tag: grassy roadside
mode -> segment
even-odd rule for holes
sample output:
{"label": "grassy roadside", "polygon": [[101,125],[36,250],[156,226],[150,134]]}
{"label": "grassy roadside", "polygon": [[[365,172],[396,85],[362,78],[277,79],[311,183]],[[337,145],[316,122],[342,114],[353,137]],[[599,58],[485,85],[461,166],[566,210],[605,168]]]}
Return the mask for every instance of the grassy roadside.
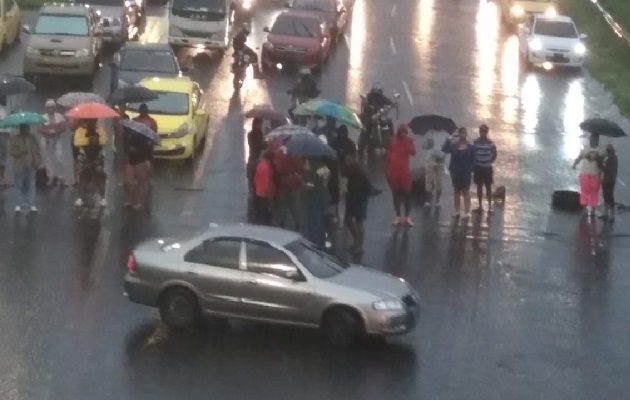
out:
{"label": "grassy roadside", "polygon": [[17,3],[21,9],[38,9],[44,4],[54,2],[51,0],[17,0]]}
{"label": "grassy roadside", "polygon": [[[624,115],[630,116],[630,47],[614,33],[610,27],[590,0],[559,0],[559,5],[564,13],[572,16],[581,32],[588,34],[587,43],[590,56],[587,58],[586,65],[590,72],[611,92],[614,101]],[[600,0],[602,5],[621,25],[626,27],[630,25],[630,0]]]}

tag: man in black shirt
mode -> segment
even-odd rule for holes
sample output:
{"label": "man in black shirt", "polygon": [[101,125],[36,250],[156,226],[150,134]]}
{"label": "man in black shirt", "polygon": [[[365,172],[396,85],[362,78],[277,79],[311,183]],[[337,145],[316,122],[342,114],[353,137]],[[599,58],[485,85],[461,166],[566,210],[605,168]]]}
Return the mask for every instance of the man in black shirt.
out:
{"label": "man in black shirt", "polygon": [[371,184],[366,174],[357,161],[357,154],[354,152],[350,154],[346,154],[346,169],[347,186],[345,202],[346,204],[345,223],[349,230],[353,238],[354,242],[349,251],[359,255],[363,252],[364,232],[364,227],[363,222],[366,220],[368,200],[371,190]]}

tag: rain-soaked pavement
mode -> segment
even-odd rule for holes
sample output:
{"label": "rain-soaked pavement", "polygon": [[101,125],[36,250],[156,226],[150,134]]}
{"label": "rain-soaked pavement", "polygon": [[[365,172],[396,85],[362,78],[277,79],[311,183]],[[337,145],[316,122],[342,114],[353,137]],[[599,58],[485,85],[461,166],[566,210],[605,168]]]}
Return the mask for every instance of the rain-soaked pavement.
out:
{"label": "rain-soaked pavement", "polygon": [[[244,221],[246,206],[242,110],[269,101],[280,110],[289,107],[287,90],[295,77],[276,73],[264,81],[248,81],[240,98],[232,98],[228,56],[218,65],[209,61],[197,64],[191,74],[206,87],[212,121],[209,144],[192,172],[184,166],[157,167],[150,215],[130,215],[121,208],[120,187],[110,183],[110,205],[100,224],[77,220],[71,191],[50,190],[37,195],[41,212],[33,217],[0,215],[0,400],[176,399],[475,399],[627,399],[630,370],[630,230],[627,216],[621,214],[613,228],[549,209],[552,190],[575,187],[576,177],[570,166],[580,147],[578,122],[596,113],[621,121],[605,92],[586,74],[519,72],[516,39],[499,28],[494,4],[479,0],[357,1],[351,27],[320,77],[324,96],[358,108],[360,95],[374,79],[401,93],[401,121],[408,121],[414,114],[439,112],[470,128],[487,122],[500,151],[496,169],[496,183],[507,186],[507,205],[489,220],[474,220],[467,226],[452,226],[447,200],[438,214],[415,207],[416,227],[400,233],[390,229],[390,197],[385,193],[370,200],[365,265],[405,277],[422,294],[424,310],[416,332],[381,345],[345,352],[331,351],[315,332],[246,324],[194,334],[173,335],[158,323],[156,311],[129,303],[121,294],[125,255],[140,239],[205,227],[210,222]],[[628,203],[628,142],[618,141],[621,164],[618,198]],[[266,4],[252,23],[253,39],[260,46],[263,27],[271,23],[278,7]],[[152,9],[145,39],[163,41],[166,26],[160,10]],[[41,109],[44,100],[64,92],[60,86],[24,99],[24,108]],[[20,74],[21,48],[0,57],[1,70]],[[369,168],[376,185],[386,187],[378,165]],[[106,67],[95,82],[101,93],[108,87]]]}

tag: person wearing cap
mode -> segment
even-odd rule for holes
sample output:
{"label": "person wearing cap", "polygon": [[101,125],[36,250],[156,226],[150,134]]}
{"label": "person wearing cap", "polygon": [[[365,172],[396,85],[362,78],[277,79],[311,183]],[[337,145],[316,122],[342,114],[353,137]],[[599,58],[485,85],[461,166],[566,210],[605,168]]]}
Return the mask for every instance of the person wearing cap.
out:
{"label": "person wearing cap", "polygon": [[475,212],[483,212],[483,190],[485,187],[488,207],[488,213],[491,214],[493,175],[493,164],[497,157],[497,149],[495,143],[488,137],[489,131],[489,127],[484,124],[479,127],[479,137],[473,143],[475,151],[475,164],[473,174],[473,180],[477,188],[478,207]]}
{"label": "person wearing cap", "polygon": [[[396,132],[395,136],[391,138],[386,154],[386,174],[387,180],[391,188],[393,196],[393,202],[396,216],[392,224],[395,226],[403,225],[409,227],[414,226],[410,217],[411,205],[411,200],[412,180],[410,168],[410,157],[415,156],[416,152],[415,146],[413,141],[409,136],[409,132],[406,124],[400,124]],[[401,218],[401,208],[404,204],[404,218]]]}
{"label": "person wearing cap", "polygon": [[63,134],[67,132],[68,126],[64,116],[56,111],[56,102],[52,99],[48,99],[45,104],[45,113],[42,115],[45,121],[39,128],[42,139],[43,158],[46,169],[48,181],[46,185],[53,185],[58,183],[64,187],[73,179],[68,179],[68,169],[65,165],[64,160],[68,152],[63,148],[67,146],[66,139]]}

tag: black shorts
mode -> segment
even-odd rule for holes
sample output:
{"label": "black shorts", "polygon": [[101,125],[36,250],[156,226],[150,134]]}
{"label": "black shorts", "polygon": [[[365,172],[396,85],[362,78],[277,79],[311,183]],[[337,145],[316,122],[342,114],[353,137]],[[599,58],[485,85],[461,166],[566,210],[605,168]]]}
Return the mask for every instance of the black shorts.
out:
{"label": "black shorts", "polygon": [[473,179],[475,184],[479,186],[486,185],[493,185],[493,167],[475,167],[474,172]]}
{"label": "black shorts", "polygon": [[80,152],[80,148],[73,145],[72,148],[72,152],[73,158],[75,161],[78,160]]}
{"label": "black shorts", "polygon": [[361,222],[365,221],[367,212],[367,203],[368,205],[367,199],[363,201],[358,201],[346,202],[345,218],[347,221],[351,219]]}
{"label": "black shorts", "polygon": [[603,182],[602,185],[602,191],[604,202],[605,205],[611,207],[615,205],[614,192],[615,186],[615,182]]}

